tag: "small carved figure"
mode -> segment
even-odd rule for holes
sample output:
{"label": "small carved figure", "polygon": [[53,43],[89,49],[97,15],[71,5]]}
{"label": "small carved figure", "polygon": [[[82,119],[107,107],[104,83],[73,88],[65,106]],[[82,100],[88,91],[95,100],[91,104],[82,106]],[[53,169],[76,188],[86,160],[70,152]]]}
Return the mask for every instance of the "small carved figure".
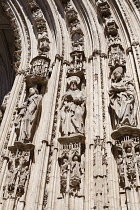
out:
{"label": "small carved figure", "polygon": [[71,168],[71,177],[75,177],[73,176],[77,177],[80,177],[80,166],[79,159],[77,155],[74,155]]}
{"label": "small carved figure", "polygon": [[60,192],[63,193],[61,194],[66,193],[67,181],[67,177],[70,163],[69,162],[67,158],[68,157],[64,157],[62,161],[61,168],[61,187]]}
{"label": "small carved figure", "polygon": [[42,98],[41,94],[40,96],[36,87],[31,87],[29,90],[29,96],[25,102],[20,106],[18,108],[18,115],[15,121],[15,130],[17,135],[18,141],[26,142],[30,142],[33,134],[34,124],[35,120],[36,120],[38,108]]}
{"label": "small carved figure", "polygon": [[23,167],[25,168],[21,168],[19,176],[19,184],[18,182],[19,188],[23,188],[24,189],[25,184],[27,177],[29,173],[28,166]]}
{"label": "small carved figure", "polygon": [[4,113],[5,110],[8,103],[9,97],[10,99],[10,93],[12,92],[8,92],[4,97],[1,107],[1,111]]}
{"label": "small carved figure", "polygon": [[138,149],[135,153],[136,157],[137,167],[139,175],[140,177],[140,153],[139,149],[140,149],[138,144]]}
{"label": "small carved figure", "polygon": [[84,134],[84,124],[85,106],[85,93],[78,89],[78,84],[80,83],[80,79],[78,77],[74,76],[73,76],[69,78],[69,88],[65,95],[63,96],[61,110],[61,123],[60,127],[61,135],[64,136],[69,136],[73,134]]}
{"label": "small carved figure", "polygon": [[9,161],[8,163],[8,167],[7,180],[6,185],[4,187],[4,197],[7,197],[9,193],[12,194],[14,192],[16,180],[17,179],[19,167],[18,166],[18,158],[17,160],[14,152],[11,152],[11,156]]}
{"label": "small carved figure", "polygon": [[136,177],[135,165],[133,156],[132,155],[128,155],[126,160],[127,166],[127,173],[129,180],[134,181],[134,180]]}
{"label": "small carved figure", "polygon": [[61,166],[61,177],[66,179],[67,178],[68,166],[69,166],[68,159],[66,158],[63,159],[63,164]]}
{"label": "small carved figure", "polygon": [[118,166],[118,170],[120,181],[120,186],[123,188],[125,185],[124,171],[123,159],[121,154],[118,154],[117,164]]}
{"label": "small carved figure", "polygon": [[71,194],[73,194],[77,195],[79,190],[80,190],[81,176],[81,168],[78,155],[76,154],[75,154],[72,159],[71,170],[71,175],[70,184],[71,190]]}
{"label": "small carved figure", "polygon": [[114,130],[120,127],[120,126],[127,125],[135,127],[137,125],[136,118],[136,110],[137,112],[135,97],[135,90],[133,80],[129,78],[125,78],[123,75],[123,69],[122,67],[118,67],[113,71],[112,76],[112,84],[109,92],[110,98],[110,113],[112,122],[112,126]]}

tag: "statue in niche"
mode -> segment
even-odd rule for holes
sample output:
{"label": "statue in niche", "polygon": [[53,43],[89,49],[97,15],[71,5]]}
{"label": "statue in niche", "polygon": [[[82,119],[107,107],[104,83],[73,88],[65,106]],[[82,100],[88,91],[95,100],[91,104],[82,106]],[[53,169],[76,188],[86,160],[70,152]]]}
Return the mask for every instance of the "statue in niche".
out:
{"label": "statue in niche", "polygon": [[60,127],[61,135],[64,136],[74,136],[78,134],[83,135],[84,135],[84,127],[85,109],[85,93],[78,88],[79,83],[80,85],[80,81],[79,77],[73,76],[68,78],[68,83],[69,87],[62,99],[61,114],[61,123]]}
{"label": "statue in niche", "polygon": [[109,92],[110,98],[110,104],[109,109],[110,107],[110,113],[112,122],[112,126],[114,130],[124,125],[133,126],[131,127],[136,127],[137,124],[136,117],[137,108],[135,98],[135,91],[134,84],[133,80],[128,77],[124,77],[124,72],[123,67],[118,67],[113,71],[112,76],[112,84]]}
{"label": "statue in niche", "polygon": [[37,113],[40,102],[42,98],[41,94],[40,96],[38,90],[36,86],[32,86],[34,87],[29,88],[29,95],[26,101],[18,107],[18,115],[15,121],[15,129],[17,136],[18,141],[20,141],[26,143],[31,142],[31,138],[33,137],[33,133],[36,119],[37,117]]}

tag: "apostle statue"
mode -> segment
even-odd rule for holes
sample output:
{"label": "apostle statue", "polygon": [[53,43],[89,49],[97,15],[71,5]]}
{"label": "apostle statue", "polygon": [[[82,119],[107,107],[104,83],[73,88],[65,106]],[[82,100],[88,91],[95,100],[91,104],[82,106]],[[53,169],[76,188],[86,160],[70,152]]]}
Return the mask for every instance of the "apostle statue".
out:
{"label": "apostle statue", "polygon": [[124,77],[124,72],[123,67],[119,66],[113,71],[112,76],[112,84],[109,92],[110,98],[110,104],[109,106],[113,130],[117,129],[122,126],[126,125],[129,126],[136,127],[137,124],[136,117],[137,108],[135,98],[135,91],[133,79],[132,79],[128,77]]}
{"label": "apostle statue", "polygon": [[62,99],[61,112],[61,123],[60,127],[61,135],[64,136],[74,136],[78,134],[83,135],[84,135],[84,127],[85,109],[85,95],[84,91],[80,90],[78,87],[78,86],[80,83],[80,78],[76,76],[72,76],[68,78],[68,89]]}
{"label": "apostle statue", "polygon": [[17,136],[17,140],[25,143],[31,142],[33,135],[35,124],[37,116],[38,109],[40,102],[42,98],[41,94],[40,96],[38,90],[36,86],[34,86],[29,88],[29,95],[25,102],[18,107],[18,113],[17,117],[15,121],[15,129]]}

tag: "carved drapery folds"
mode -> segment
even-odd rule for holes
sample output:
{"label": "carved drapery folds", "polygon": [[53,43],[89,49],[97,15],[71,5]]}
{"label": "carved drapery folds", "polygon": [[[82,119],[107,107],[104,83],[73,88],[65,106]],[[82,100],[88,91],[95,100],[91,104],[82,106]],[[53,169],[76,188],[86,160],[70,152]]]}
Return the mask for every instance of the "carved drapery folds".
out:
{"label": "carved drapery folds", "polygon": [[65,94],[64,94],[62,98],[62,102],[60,110],[61,119],[60,126],[60,137],[58,140],[61,146],[60,153],[61,155],[59,159],[61,172],[60,179],[60,192],[63,196],[68,193],[71,195],[79,196],[83,196],[82,189],[83,191],[83,187],[81,187],[81,182],[83,182],[84,175],[84,171],[83,162],[81,162],[81,159],[84,154],[84,151],[82,151],[82,147],[84,147],[85,133],[85,119],[86,109],[85,111],[86,98],[84,88],[82,88],[85,84],[83,86],[82,80],[83,78],[78,77],[77,74],[82,75],[78,71],[69,74],[69,69],[68,71],[67,86],[67,90]]}
{"label": "carved drapery folds", "polygon": [[84,135],[84,125],[85,107],[85,96],[83,91],[79,90],[78,86],[80,82],[80,81],[79,77],[73,76],[72,76],[68,78],[68,85],[69,87],[62,99],[61,114],[61,126],[60,128],[61,132],[61,136],[65,138],[79,135]]}
{"label": "carved drapery folds", "polygon": [[34,86],[29,88],[29,95],[27,99],[20,105],[19,104],[17,116],[15,120],[15,131],[17,136],[16,141],[19,142],[28,143],[32,141],[35,128],[35,125],[38,112],[39,107],[42,97],[39,93],[39,92],[36,86]]}
{"label": "carved drapery folds", "polygon": [[111,78],[112,76],[112,82],[111,87],[109,92],[110,100],[110,111],[112,123],[112,127],[114,130],[117,129],[122,126],[126,125],[134,127],[136,127],[137,123],[136,116],[137,111],[137,107],[135,97],[136,93],[135,92],[134,82],[132,78],[126,77],[124,74],[124,69],[121,67],[117,67],[112,73]]}

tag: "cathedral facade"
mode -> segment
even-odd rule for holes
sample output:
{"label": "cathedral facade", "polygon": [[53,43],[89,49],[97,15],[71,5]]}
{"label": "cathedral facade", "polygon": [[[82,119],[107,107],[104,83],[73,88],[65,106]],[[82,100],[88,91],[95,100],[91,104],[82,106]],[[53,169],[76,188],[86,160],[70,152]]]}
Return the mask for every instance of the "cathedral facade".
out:
{"label": "cathedral facade", "polygon": [[0,0],[0,70],[1,74],[0,81],[0,145],[0,210],[95,210],[101,210],[105,209],[112,210],[140,210],[140,204],[140,0]]}

